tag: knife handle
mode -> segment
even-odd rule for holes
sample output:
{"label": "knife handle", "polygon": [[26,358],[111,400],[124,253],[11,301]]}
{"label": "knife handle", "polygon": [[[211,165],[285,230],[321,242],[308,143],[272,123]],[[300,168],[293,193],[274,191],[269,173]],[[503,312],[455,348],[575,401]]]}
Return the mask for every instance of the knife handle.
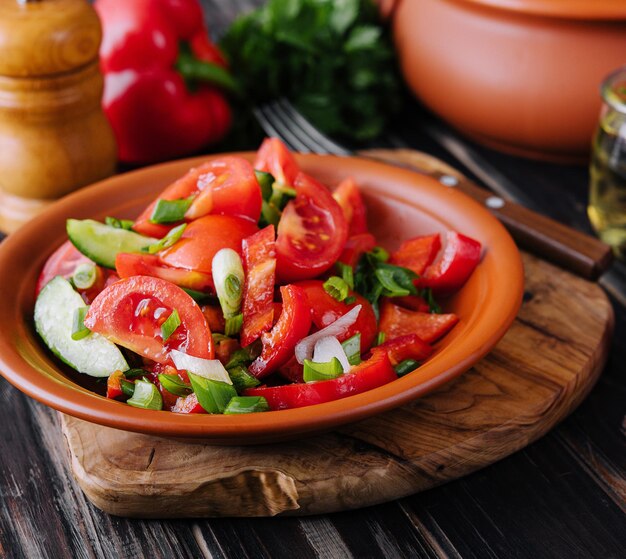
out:
{"label": "knife handle", "polygon": [[443,185],[456,188],[483,205],[496,217],[500,220],[520,247],[587,279],[596,279],[607,270],[613,259],[611,247],[596,238],[564,225],[552,219],[495,195],[472,182],[458,171],[428,154],[409,149],[393,150],[376,149],[359,152],[359,155],[397,165],[437,178]]}

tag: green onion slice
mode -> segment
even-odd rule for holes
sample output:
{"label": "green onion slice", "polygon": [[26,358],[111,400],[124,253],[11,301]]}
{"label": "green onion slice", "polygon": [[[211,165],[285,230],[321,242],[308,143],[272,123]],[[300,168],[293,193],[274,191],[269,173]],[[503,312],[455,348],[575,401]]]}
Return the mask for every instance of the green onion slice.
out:
{"label": "green onion slice", "polygon": [[157,387],[147,380],[137,380],[134,384],[134,392],[131,398],[126,403],[134,407],[146,409],[161,410],[163,406],[162,397]]}
{"label": "green onion slice", "polygon": [[78,289],[85,290],[91,288],[96,283],[97,277],[97,267],[95,263],[88,262],[80,264],[76,267],[71,278],[73,285]]}
{"label": "green onion slice", "polygon": [[224,382],[208,379],[188,371],[188,375],[190,379],[192,387],[202,408],[209,413],[216,414],[223,413],[227,405],[233,397],[237,397],[237,392],[233,386]]}
{"label": "green onion slice", "polygon": [[348,359],[349,364],[353,366],[361,363],[361,333],[359,332],[354,335],[346,340],[341,344],[345,352]]}
{"label": "green onion slice", "polygon": [[181,324],[181,321],[177,310],[175,308],[169,316],[161,326],[161,331],[162,337],[164,342],[168,340],[171,336]]}
{"label": "green onion slice", "polygon": [[131,230],[134,224],[133,220],[119,219],[107,216],[105,219],[105,224],[115,228],[129,230]]}
{"label": "green onion slice", "polygon": [[246,389],[255,387],[260,385],[261,383],[258,379],[251,374],[245,366],[241,365],[237,365],[227,370],[234,387],[239,394]]}
{"label": "green onion slice", "polygon": [[341,277],[346,283],[349,286],[350,290],[354,290],[354,271],[352,267],[342,262],[336,262],[336,267]]}
{"label": "green onion slice", "polygon": [[243,323],[243,315],[244,314],[240,313],[236,315],[225,319],[225,334],[228,336],[234,336],[240,333]]}
{"label": "green onion slice", "polygon": [[419,362],[413,359],[406,359],[397,364],[394,368],[398,376],[401,377],[415,370],[420,364]]}
{"label": "green onion slice", "polygon": [[177,226],[170,230],[167,235],[157,242],[146,247],[143,250],[148,252],[150,254],[155,254],[172,246],[180,239],[186,228],[188,224],[184,223]]}
{"label": "green onion slice", "polygon": [[165,390],[175,395],[184,397],[188,395],[192,392],[192,388],[190,384],[183,382],[179,376],[175,374],[159,374],[158,377],[159,381]]}
{"label": "green onion slice", "polygon": [[168,200],[159,199],[154,208],[150,220],[152,223],[161,224],[175,223],[184,219],[185,214],[193,202],[193,198],[192,197],[186,199]]}
{"label": "green onion slice", "polygon": [[332,297],[336,300],[340,302],[344,301],[349,295],[349,291],[350,289],[348,283],[343,279],[337,276],[332,276],[323,283],[323,287],[326,292]]}
{"label": "green onion slice", "polygon": [[275,180],[272,174],[263,171],[255,170],[255,175],[259,184],[261,191],[263,201],[268,201],[273,193],[273,189],[272,187],[275,181]]}
{"label": "green onion slice", "polygon": [[130,398],[134,395],[135,389],[135,384],[125,379],[120,379],[120,387],[124,395]]}
{"label": "green onion slice", "polygon": [[319,363],[306,359],[304,361],[304,367],[303,378],[305,382],[310,382],[322,380],[327,380],[337,378],[343,374],[343,368],[338,358],[334,357],[331,361],[324,363]]}
{"label": "green onion slice", "polygon": [[213,258],[212,263],[212,274],[216,292],[225,318],[227,319],[235,316],[239,314],[243,295],[243,290],[245,278],[241,259],[238,253],[232,249],[225,248],[218,251]]}
{"label": "green onion slice", "polygon": [[267,202],[263,199],[262,204],[260,226],[265,227],[263,226],[272,225],[277,226],[281,216],[281,211],[271,202]]}
{"label": "green onion slice", "polygon": [[266,399],[261,396],[236,396],[231,399],[223,412],[225,415],[236,414],[243,414],[268,411],[270,409]]}
{"label": "green onion slice", "polygon": [[75,309],[73,317],[73,323],[71,336],[73,340],[77,341],[86,338],[91,332],[84,324],[84,319],[89,309],[88,305],[84,307],[79,307]]}
{"label": "green onion slice", "polygon": [[378,346],[382,344],[386,341],[386,333],[382,331],[379,331],[376,338],[374,345],[377,346]]}

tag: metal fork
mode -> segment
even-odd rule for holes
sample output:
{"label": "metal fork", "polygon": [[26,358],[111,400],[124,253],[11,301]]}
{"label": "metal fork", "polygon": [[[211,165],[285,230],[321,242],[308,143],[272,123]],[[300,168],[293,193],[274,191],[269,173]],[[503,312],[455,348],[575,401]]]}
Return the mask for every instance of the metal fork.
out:
{"label": "metal fork", "polygon": [[[595,279],[607,270],[612,260],[612,254],[609,246],[595,238],[568,227],[503,197],[493,195],[444,163],[426,154],[419,154],[420,161],[426,161],[433,167],[427,171],[414,163],[417,152],[405,150],[401,162],[390,150],[368,150],[355,153],[328,137],[307,120],[287,99],[283,98],[254,108],[254,115],[267,135],[278,137],[292,150],[304,153],[329,154],[343,156],[357,155],[368,158],[386,161],[437,178],[445,187],[456,187],[483,205],[502,222],[521,247],[584,277]],[[389,141],[396,147],[409,148],[396,138],[390,136]]]}

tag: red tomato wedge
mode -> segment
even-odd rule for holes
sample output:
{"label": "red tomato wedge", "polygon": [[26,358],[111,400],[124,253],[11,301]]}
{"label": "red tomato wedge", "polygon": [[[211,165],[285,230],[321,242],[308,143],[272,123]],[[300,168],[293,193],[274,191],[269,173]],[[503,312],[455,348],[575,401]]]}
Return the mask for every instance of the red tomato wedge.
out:
{"label": "red tomato wedge", "polygon": [[141,254],[119,253],[116,258],[115,263],[117,272],[121,278],[126,278],[140,275],[156,277],[166,280],[179,286],[198,291],[205,292],[213,289],[212,275],[196,271],[175,268],[162,264],[157,255]]}
{"label": "red tomato wedge", "polygon": [[332,401],[364,392],[382,386],[398,378],[392,366],[386,352],[379,351],[373,354],[371,358],[352,368],[349,373],[344,374],[337,378],[329,380],[272,387],[260,387],[248,389],[243,393],[247,396],[265,396],[271,410],[276,410],[301,407]]}
{"label": "red tomato wedge", "polygon": [[375,237],[369,233],[361,233],[363,234],[354,235],[348,238],[342,251],[338,259],[339,261],[352,267],[356,266],[362,254],[373,250],[377,243]]}
{"label": "red tomato wedge", "polygon": [[[214,353],[211,333],[199,307],[182,289],[162,279],[144,276],[135,276],[121,280],[105,289],[92,303],[84,322],[87,328],[102,335],[111,341],[159,363],[167,363],[169,351],[175,349],[200,358],[213,359]],[[178,313],[181,323],[165,342],[160,327],[175,309]]]}
{"label": "red tomato wedge", "polygon": [[471,238],[449,230],[446,239],[446,244],[442,256],[425,270],[421,278],[417,279],[415,283],[418,287],[431,287],[435,295],[449,295],[460,289],[470,276],[480,261],[481,253],[481,243]]}
{"label": "red tomato wedge", "polygon": [[459,320],[455,314],[437,314],[414,311],[400,307],[387,300],[381,303],[380,308],[380,312],[379,329],[386,334],[387,338],[391,340],[395,338],[409,334],[416,334],[425,342],[430,343],[438,339],[448,332]]}
{"label": "red tomato wedge", "polygon": [[387,341],[380,345],[373,348],[372,353],[380,351],[385,352],[388,356],[393,367],[399,363],[407,359],[413,359],[419,361],[426,359],[433,351],[432,347],[424,341],[416,334],[407,334]]}
{"label": "red tomato wedge", "polygon": [[275,230],[273,225],[270,225],[242,241],[242,247],[245,278],[242,307],[243,321],[241,332],[241,344],[244,348],[255,341],[264,332],[268,331],[272,328],[274,317],[274,307],[273,303],[276,267]]}
{"label": "red tomato wedge", "polygon": [[349,177],[341,182],[332,194],[333,198],[337,201],[341,208],[349,228],[347,233],[351,236],[368,232],[366,212],[366,208],[363,199],[356,183],[353,178]]}
{"label": "red tomato wedge", "polygon": [[208,274],[212,274],[212,261],[215,254],[222,248],[230,248],[241,254],[242,240],[255,233],[258,229],[255,223],[246,218],[223,215],[208,215],[192,222],[188,225],[180,239],[172,246],[159,254],[160,263],[176,268],[191,270]]}
{"label": "red tomato wedge", "polygon": [[155,237],[163,237],[175,224],[154,224],[149,221],[158,199],[176,200],[196,196],[185,216],[186,220],[193,220],[209,214],[219,214],[246,217],[255,222],[260,218],[262,200],[260,188],[252,167],[249,162],[242,158],[234,156],[223,156],[190,170],[187,174],[173,183],[162,192],[157,199],[142,212],[135,222],[133,229],[142,234]]}
{"label": "red tomato wedge", "polygon": [[349,327],[344,335],[339,337],[339,341],[344,341],[359,332],[361,333],[361,354],[369,349],[377,334],[377,325],[376,316],[370,303],[360,295],[350,291],[350,296],[355,297],[355,302],[348,304],[336,300],[325,291],[322,280],[308,280],[294,284],[304,291],[310,308],[311,318],[316,330],[326,327],[348,312],[357,305],[362,305],[361,310],[354,324]]}
{"label": "red tomato wedge", "polygon": [[397,250],[391,254],[390,263],[399,266],[409,269],[421,276],[426,268],[434,261],[441,247],[441,242],[439,233],[434,235],[422,236],[411,239],[403,242]]}
{"label": "red tomato wedge", "polygon": [[258,150],[256,159],[253,166],[257,170],[269,173],[274,177],[276,181],[284,185],[293,186],[300,170],[294,158],[282,141],[277,138],[266,138]]}
{"label": "red tomato wedge", "polygon": [[340,256],[347,239],[347,225],[341,209],[328,190],[322,184],[302,173],[295,180],[296,198],[288,203],[284,210],[278,226],[278,236],[276,241],[277,261],[277,274],[281,283],[314,278],[330,268]]}
{"label": "red tomato wedge", "polygon": [[397,305],[406,309],[428,313],[430,312],[430,307],[427,301],[423,298],[419,296],[415,295],[406,295],[408,296],[397,297],[393,297],[392,302]]}
{"label": "red tomato wedge", "polygon": [[70,241],[66,241],[48,258],[39,276],[36,287],[36,296],[50,280],[57,276],[61,276],[67,279],[72,276],[77,266],[82,263],[88,263],[92,261],[77,250]]}
{"label": "red tomato wedge", "polygon": [[249,372],[257,378],[261,378],[273,372],[286,363],[293,355],[296,344],[309,333],[311,322],[310,312],[304,290],[291,284],[280,288],[282,299],[282,311],[278,320],[270,332],[266,332],[261,335],[263,346],[261,354],[249,367]]}

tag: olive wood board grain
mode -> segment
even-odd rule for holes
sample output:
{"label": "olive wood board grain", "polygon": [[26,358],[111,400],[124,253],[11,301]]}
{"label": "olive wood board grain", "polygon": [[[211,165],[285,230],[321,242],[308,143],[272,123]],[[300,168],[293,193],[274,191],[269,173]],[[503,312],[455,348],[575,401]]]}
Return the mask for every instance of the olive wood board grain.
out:
{"label": "olive wood board grain", "polygon": [[113,515],[148,518],[301,515],[317,514],[363,507],[389,501],[420,492],[478,470],[517,451],[543,435],[576,408],[595,384],[606,360],[613,326],[613,309],[599,285],[585,280],[525,253],[526,294],[519,314],[509,331],[488,356],[463,375],[409,405],[332,432],[287,443],[240,447],[227,447],[188,443],[111,429],[62,415],[62,427],[69,449],[73,473],[84,493],[97,507]]}

